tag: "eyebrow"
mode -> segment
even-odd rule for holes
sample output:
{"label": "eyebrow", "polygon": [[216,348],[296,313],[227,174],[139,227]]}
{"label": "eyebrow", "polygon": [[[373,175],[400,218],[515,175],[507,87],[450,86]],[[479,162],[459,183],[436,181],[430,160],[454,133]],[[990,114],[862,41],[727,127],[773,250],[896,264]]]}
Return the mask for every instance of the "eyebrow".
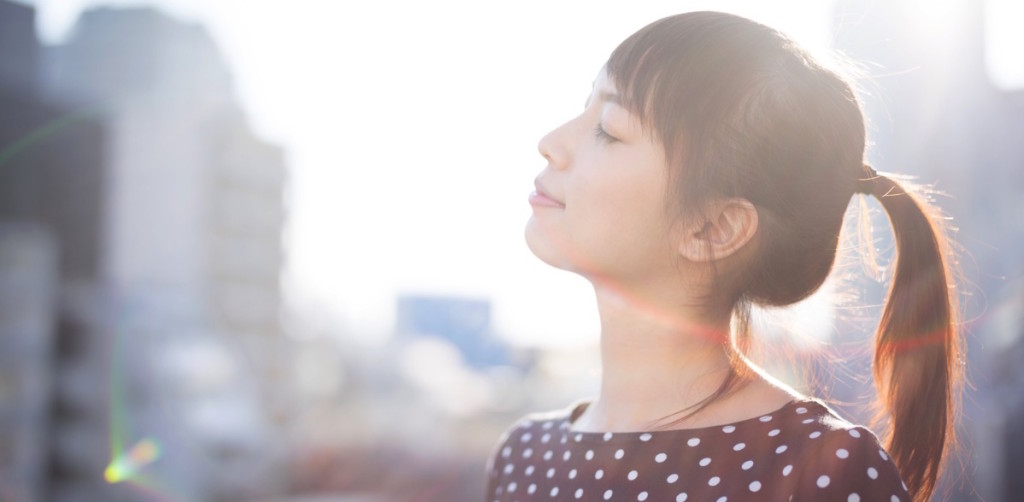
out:
{"label": "eyebrow", "polygon": [[606,102],[610,102],[615,104],[622,105],[619,97],[616,93],[607,91],[600,91],[598,95],[599,99],[600,99]]}
{"label": "eyebrow", "polygon": [[[619,95],[614,92],[603,90],[599,91],[597,96],[599,100],[616,104],[617,105],[622,106],[622,104]],[[589,106],[590,102],[589,96],[585,103],[585,107]]]}

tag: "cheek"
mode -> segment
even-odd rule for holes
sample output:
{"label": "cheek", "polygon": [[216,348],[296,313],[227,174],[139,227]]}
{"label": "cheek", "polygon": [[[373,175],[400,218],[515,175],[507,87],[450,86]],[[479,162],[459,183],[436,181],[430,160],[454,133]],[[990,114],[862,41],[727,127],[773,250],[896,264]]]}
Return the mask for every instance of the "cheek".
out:
{"label": "cheek", "polygon": [[595,261],[609,265],[628,266],[637,264],[659,262],[668,245],[668,226],[664,217],[663,181],[657,176],[625,176],[592,177],[581,181],[578,192],[579,198],[568,214],[572,240],[589,251]]}

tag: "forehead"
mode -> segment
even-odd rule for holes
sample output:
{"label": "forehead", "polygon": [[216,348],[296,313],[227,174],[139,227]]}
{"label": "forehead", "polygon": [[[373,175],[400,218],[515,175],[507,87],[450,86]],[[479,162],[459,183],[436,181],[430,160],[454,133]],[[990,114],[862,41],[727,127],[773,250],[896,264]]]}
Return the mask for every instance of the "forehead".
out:
{"label": "forehead", "polygon": [[602,67],[592,84],[592,88],[591,93],[588,99],[588,103],[594,100],[604,103],[611,103],[622,106],[618,93],[613,81],[608,77],[606,69]]}

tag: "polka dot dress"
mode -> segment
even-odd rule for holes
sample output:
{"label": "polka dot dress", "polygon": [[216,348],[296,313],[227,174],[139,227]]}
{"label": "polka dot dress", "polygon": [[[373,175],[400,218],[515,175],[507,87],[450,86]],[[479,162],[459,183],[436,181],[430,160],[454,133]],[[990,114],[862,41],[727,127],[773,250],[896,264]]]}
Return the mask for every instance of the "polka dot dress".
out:
{"label": "polka dot dress", "polygon": [[788,501],[911,501],[893,462],[868,429],[851,425],[815,399],[793,401],[770,414],[726,425],[692,429],[621,433],[571,432],[570,425],[589,403],[582,402],[559,412],[526,416],[505,433],[488,464],[486,501],[705,501],[724,502],[777,500]]}

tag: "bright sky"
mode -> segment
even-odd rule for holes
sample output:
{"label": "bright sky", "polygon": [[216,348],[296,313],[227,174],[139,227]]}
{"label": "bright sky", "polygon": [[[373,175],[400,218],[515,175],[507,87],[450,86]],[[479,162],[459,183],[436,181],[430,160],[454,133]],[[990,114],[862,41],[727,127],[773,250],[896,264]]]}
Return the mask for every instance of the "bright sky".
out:
{"label": "bright sky", "polygon": [[648,22],[679,11],[707,9],[731,11],[773,25],[819,51],[828,46],[832,2],[811,0],[630,2],[530,1],[503,3],[446,0],[373,2],[173,0],[99,2],[92,0],[36,0],[40,32],[46,42],[60,41],[81,9],[101,3],[123,5],[154,4],[176,16],[205,24],[225,54],[235,75],[237,92],[259,134],[286,147],[291,174],[289,227],[286,233],[288,294],[297,301],[328,309],[354,331],[385,334],[392,327],[395,296],[403,292],[448,294],[492,298],[497,330],[517,344],[556,346],[595,341],[598,330],[591,288],[584,280],[544,265],[527,250],[521,234],[531,211],[526,199],[544,162],[535,149],[540,136],[580,111],[596,72],[617,43]]}

